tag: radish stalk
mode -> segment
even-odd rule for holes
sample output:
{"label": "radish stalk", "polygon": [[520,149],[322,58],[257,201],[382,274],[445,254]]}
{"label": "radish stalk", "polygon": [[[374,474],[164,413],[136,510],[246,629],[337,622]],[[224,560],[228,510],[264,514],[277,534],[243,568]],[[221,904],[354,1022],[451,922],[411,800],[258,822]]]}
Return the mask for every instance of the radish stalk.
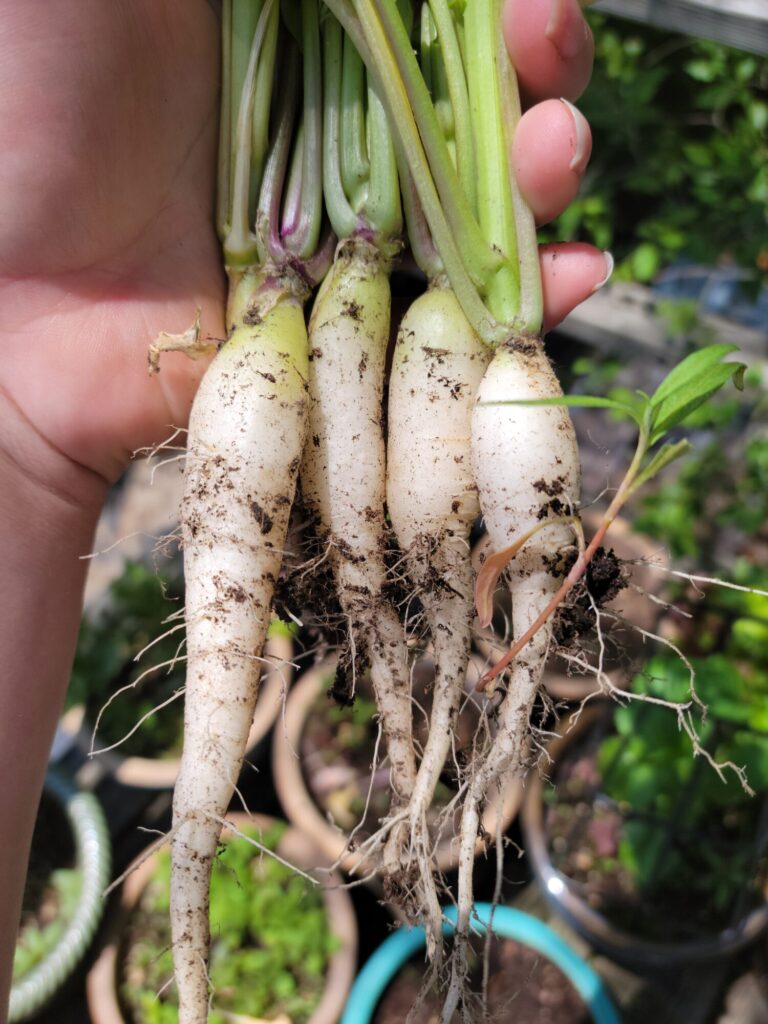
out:
{"label": "radish stalk", "polygon": [[[226,89],[223,97],[219,224],[231,284],[228,311],[229,336],[208,369],[196,395],[190,419],[182,525],[186,587],[187,669],[184,746],[173,802],[171,912],[174,962],[181,1024],[203,1024],[208,1018],[208,890],[222,821],[235,788],[257,695],[262,651],[269,623],[274,586],[281,564],[306,429],[308,349],[303,307],[313,281],[327,266],[328,242],[320,239],[322,199],[315,186],[305,147],[317,132],[315,99],[320,91],[318,0],[302,0],[303,108],[298,129],[293,125],[300,95],[297,45],[280,24],[280,7],[274,0],[248,5],[232,0],[224,5],[224,61]],[[283,88],[275,106],[268,154],[264,160],[277,46],[284,66]],[[257,95],[258,82],[271,86]]]}

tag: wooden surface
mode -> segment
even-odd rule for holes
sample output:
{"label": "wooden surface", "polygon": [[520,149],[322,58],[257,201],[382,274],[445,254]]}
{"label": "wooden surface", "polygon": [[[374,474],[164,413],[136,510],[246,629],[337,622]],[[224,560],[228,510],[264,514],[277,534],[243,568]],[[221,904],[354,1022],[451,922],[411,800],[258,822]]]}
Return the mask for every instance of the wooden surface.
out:
{"label": "wooden surface", "polygon": [[707,38],[733,47],[768,56],[768,0],[602,0],[595,5],[596,9],[692,36]]}

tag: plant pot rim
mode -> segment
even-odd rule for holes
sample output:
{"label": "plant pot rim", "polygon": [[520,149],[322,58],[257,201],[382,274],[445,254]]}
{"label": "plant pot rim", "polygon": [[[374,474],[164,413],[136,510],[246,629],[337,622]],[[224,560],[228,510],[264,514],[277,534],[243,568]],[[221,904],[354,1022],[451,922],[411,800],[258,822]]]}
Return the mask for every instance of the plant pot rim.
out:
{"label": "plant pot rim", "polygon": [[[246,750],[251,752],[264,738],[277,720],[292,678],[294,645],[290,638],[281,634],[267,638],[263,659],[271,664],[263,676],[247,742]],[[155,758],[124,756],[116,748],[93,756],[93,762],[123,785],[144,789],[173,789],[180,767],[180,758]],[[68,711],[61,721],[64,731],[73,735],[79,749],[90,757],[92,725],[86,717],[84,706],[78,705]]]}
{"label": "plant pot rim", "polygon": [[[279,800],[289,820],[312,837],[328,858],[348,873],[358,874],[370,871],[373,866],[362,862],[356,853],[347,849],[348,835],[328,821],[310,793],[304,777],[299,753],[303,728],[313,703],[322,691],[325,679],[335,671],[337,656],[330,656],[318,663],[301,675],[292,688],[288,698],[282,723],[275,731],[272,753],[273,778]],[[507,830],[520,808],[523,797],[523,784],[517,776],[507,782],[502,803],[502,830]],[[442,873],[452,870],[458,865],[459,836],[442,840],[435,852],[435,864]],[[499,803],[498,793],[494,793],[487,801],[482,820],[486,834],[495,837]],[[477,856],[486,849],[485,842],[479,838],[475,849]]]}
{"label": "plant pot rim", "polygon": [[[477,903],[473,925],[483,935],[492,919],[492,933],[502,938],[512,939],[537,951],[552,961],[570,981],[593,1016],[594,1024],[621,1024],[604,981],[554,930],[537,918],[509,906]],[[381,997],[387,986],[412,956],[427,945],[423,927],[402,927],[384,941],[366,962],[354,983],[341,1024],[369,1024]],[[450,936],[454,930],[457,912],[453,905],[443,909],[445,920],[443,927],[444,934]]]}
{"label": "plant pot rim", "polygon": [[[86,981],[86,992],[90,1018],[94,1024],[125,1024],[117,994],[121,938],[130,914],[138,901],[154,870],[157,857],[155,852],[142,861],[143,854],[134,862],[136,866],[124,882],[119,903],[112,916],[103,948],[88,974]],[[323,871],[328,880],[321,883],[329,927],[342,944],[330,956],[322,999],[307,1024],[336,1024],[345,1004],[356,971],[358,931],[352,901],[339,876]],[[308,836],[289,824],[278,848],[287,859],[303,869],[326,868],[322,854]],[[269,829],[279,820],[259,813],[250,816],[240,812],[227,815],[227,820],[237,828],[256,825],[261,831]],[[242,1018],[243,1024],[250,1024],[247,1016]]]}
{"label": "plant pot rim", "polygon": [[[549,855],[543,821],[543,795],[544,781],[538,773],[530,773],[521,812],[521,819],[526,851],[538,883],[550,906],[595,947],[618,962],[643,970],[674,969],[685,965],[713,961],[737,953],[758,938],[768,925],[768,902],[753,910],[734,926],[726,928],[708,938],[675,943],[656,942],[640,938],[615,926],[603,915],[589,906],[573,888],[571,880],[554,866]],[[604,699],[600,704],[585,710],[571,727],[573,713],[561,722],[549,750],[553,761],[593,724],[606,714],[613,702]]]}
{"label": "plant pot rim", "polygon": [[74,838],[76,868],[82,873],[82,886],[76,909],[69,923],[56,944],[42,960],[13,984],[10,996],[9,1023],[16,1024],[36,1015],[70,977],[86,953],[95,934],[104,910],[103,894],[111,869],[111,847],[106,821],[100,804],[92,794],[81,791],[72,780],[57,771],[48,769],[43,791],[61,806]]}

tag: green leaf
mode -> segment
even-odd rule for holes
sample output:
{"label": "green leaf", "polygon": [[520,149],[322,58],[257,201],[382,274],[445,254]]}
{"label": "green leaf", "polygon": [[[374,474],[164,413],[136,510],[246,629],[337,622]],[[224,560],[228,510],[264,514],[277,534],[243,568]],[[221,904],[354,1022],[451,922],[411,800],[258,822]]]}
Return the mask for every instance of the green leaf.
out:
{"label": "green leaf", "polygon": [[652,405],[657,406],[667,397],[694,378],[698,374],[712,366],[719,364],[725,355],[738,351],[738,346],[731,344],[723,343],[704,347],[686,357],[669,372],[654,393],[651,399]]}
{"label": "green leaf", "polygon": [[526,399],[484,402],[478,403],[485,406],[497,406],[516,405],[536,407],[545,407],[550,406],[569,407],[609,408],[631,419],[640,424],[642,423],[642,409],[638,410],[627,404],[612,399],[581,395],[565,395],[541,399]]}
{"label": "green leaf", "polygon": [[705,347],[687,357],[668,374],[650,400],[652,414],[651,444],[655,443],[669,430],[680,423],[724,385],[729,379],[733,379],[737,388],[742,389],[746,364],[734,362],[723,363],[724,357],[737,350],[736,346],[724,344]]}
{"label": "green leaf", "polygon": [[690,384],[669,397],[657,410],[653,420],[653,428],[650,438],[651,445],[657,441],[668,431],[681,423],[694,411],[702,405],[730,380],[740,389],[745,368],[744,364],[734,363],[712,367]]}

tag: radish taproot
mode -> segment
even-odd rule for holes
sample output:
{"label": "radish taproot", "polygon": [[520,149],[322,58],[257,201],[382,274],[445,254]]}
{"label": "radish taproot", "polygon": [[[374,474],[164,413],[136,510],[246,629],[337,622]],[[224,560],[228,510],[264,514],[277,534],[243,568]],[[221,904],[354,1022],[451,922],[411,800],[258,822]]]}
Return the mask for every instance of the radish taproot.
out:
{"label": "radish taproot", "polygon": [[407,801],[415,779],[415,757],[412,738],[408,655],[404,630],[387,586],[386,550],[390,546],[385,520],[385,447],[383,429],[383,396],[391,307],[389,266],[398,249],[402,222],[396,165],[386,115],[375,89],[367,81],[363,62],[336,19],[328,15],[323,26],[324,82],[324,192],[331,224],[340,240],[333,266],[316,296],[310,321],[309,428],[301,472],[302,496],[333,568],[339,603],[347,622],[347,649],[341,657],[340,670],[350,678],[339,685],[353,695],[357,674],[367,662],[386,740],[393,792],[392,814],[396,814]]}
{"label": "radish taproot", "polygon": [[[208,895],[213,861],[223,820],[236,786],[258,690],[262,650],[270,620],[273,591],[280,568],[307,426],[308,347],[303,304],[330,261],[329,238],[321,239],[322,197],[313,175],[317,152],[307,153],[308,140],[320,130],[316,98],[320,93],[319,14],[317,0],[301,0],[302,85],[297,40],[281,25],[280,6],[273,0],[255,4],[232,0],[224,5],[224,84],[220,178],[219,228],[231,284],[227,315],[229,334],[202,380],[190,417],[182,525],[186,589],[187,671],[183,754],[173,802],[171,905],[173,952],[181,1024],[203,1024],[208,1018],[210,996],[207,966],[209,950]],[[272,84],[279,56],[282,90],[271,105]]]}
{"label": "radish taproot", "polygon": [[[544,398],[561,394],[541,347],[542,295],[535,228],[532,217],[517,189],[510,161],[512,135],[521,114],[516,82],[501,33],[501,0],[473,0],[465,5],[452,5],[446,0],[429,0],[446,66],[454,84],[462,80],[454,70],[463,61],[477,179],[464,186],[452,160],[444,131],[393,0],[354,0],[352,13],[348,5],[328,0],[329,6],[341,10],[365,42],[364,53],[380,83],[408,170],[433,242],[468,322],[484,342],[497,348],[481,393],[510,398],[522,392]],[[546,410],[543,415],[500,415],[497,408],[475,416],[473,466],[482,512],[493,521],[494,540],[505,547],[530,521],[532,480],[509,484],[502,501],[499,494],[509,473],[521,470],[506,457],[511,450],[519,456],[545,448],[552,451],[536,477],[546,476],[555,458],[569,503],[578,502],[578,459],[565,409]],[[461,827],[462,866],[452,981],[442,1019],[449,1020],[458,1002],[463,981],[461,962],[469,931],[472,901],[472,864],[484,786],[496,781],[501,772],[523,770],[521,735],[506,737],[502,728],[489,747],[469,768],[470,778]],[[525,569],[511,579],[515,623],[532,622],[541,606],[539,588],[553,586],[562,561],[559,550],[573,541],[572,529],[560,526],[539,531],[531,550],[537,552],[532,578]],[[501,695],[500,719],[522,722],[523,737],[529,728],[527,715],[540,682],[547,647],[545,638],[527,650]],[[464,48],[447,46],[451,18],[459,19]],[[539,437],[538,430],[556,424],[564,427]],[[514,440],[503,433],[505,424],[518,430]],[[534,515],[542,509],[542,495],[536,495]],[[547,569],[541,574],[543,551],[547,550]],[[451,98],[454,115],[458,112],[455,89]],[[551,504],[543,515],[555,515]],[[531,353],[527,361],[517,357]]]}
{"label": "radish taproot", "polygon": [[470,649],[473,608],[473,581],[468,536],[480,510],[470,462],[470,421],[475,395],[491,354],[469,325],[451,290],[437,284],[411,305],[400,326],[390,381],[388,425],[388,506],[397,540],[405,555],[410,580],[426,615],[434,647],[435,673],[428,735],[408,807],[408,830],[390,839],[385,866],[401,865],[406,870],[414,859],[417,871],[415,903],[427,917],[428,947],[433,956],[438,948],[443,921],[433,874],[433,840],[427,828],[427,814],[454,738]]}
{"label": "radish taproot", "polygon": [[[433,841],[427,827],[427,815],[454,739],[470,649],[473,611],[473,584],[469,535],[480,509],[471,463],[470,424],[476,393],[492,354],[468,322],[447,279],[430,238],[426,237],[415,199],[405,204],[413,253],[429,280],[428,291],[413,302],[400,323],[390,379],[388,412],[387,501],[395,535],[404,554],[411,585],[425,613],[434,650],[435,673],[428,735],[409,805],[409,827],[398,849],[395,834],[389,840],[386,865],[416,863],[413,902],[426,920],[429,954],[433,959],[441,947],[442,919],[432,857]],[[453,20],[446,6],[435,5],[436,21],[426,3],[421,10],[421,65],[447,141],[450,140],[460,182],[470,191],[475,181],[475,167],[466,82]],[[454,58],[446,64],[438,37]]]}

